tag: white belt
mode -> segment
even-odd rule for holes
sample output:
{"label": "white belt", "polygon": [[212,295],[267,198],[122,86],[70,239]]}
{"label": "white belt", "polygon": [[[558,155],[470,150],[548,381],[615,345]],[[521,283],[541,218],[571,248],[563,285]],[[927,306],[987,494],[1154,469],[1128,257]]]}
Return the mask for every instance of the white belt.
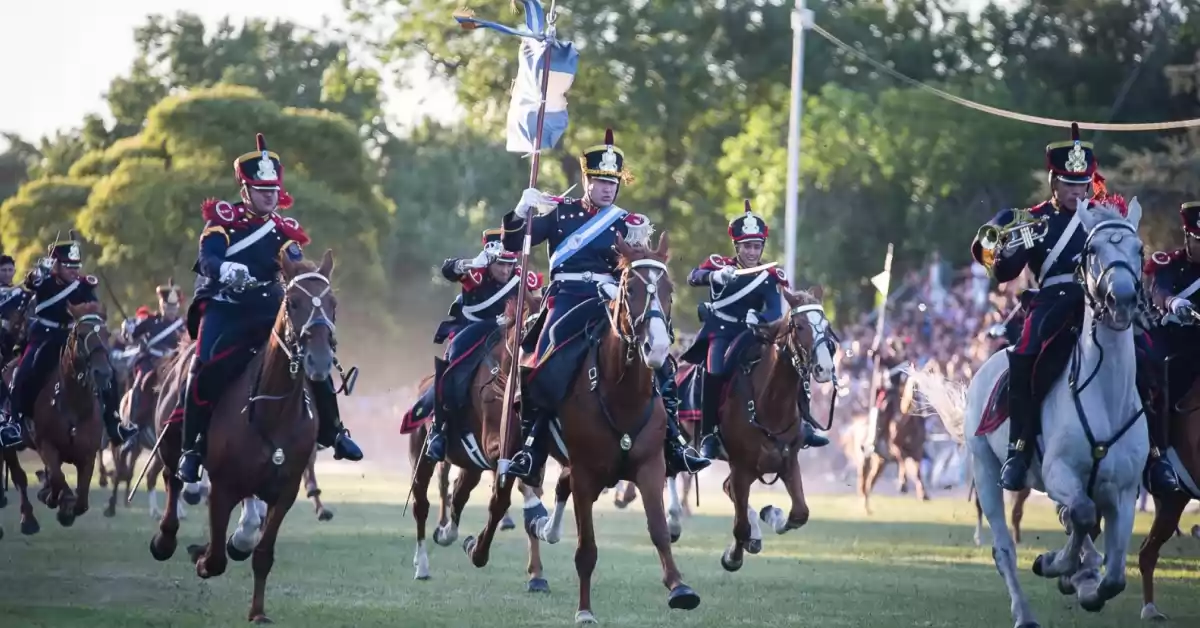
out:
{"label": "white belt", "polygon": [[65,328],[67,325],[62,324],[39,317],[34,317],[33,320],[34,322],[42,325],[49,328],[56,329]]}
{"label": "white belt", "polygon": [[573,273],[563,272],[553,275],[552,281],[581,281],[598,283],[603,284],[614,284],[618,282],[612,275],[588,271],[581,273]]}
{"label": "white belt", "polygon": [[1041,284],[1043,288],[1055,285],[1074,282],[1075,278],[1073,274],[1060,274],[1046,278]]}
{"label": "white belt", "polygon": [[729,322],[735,323],[739,323],[744,322],[734,317],[724,313],[719,310],[711,309],[710,312],[720,319]]}

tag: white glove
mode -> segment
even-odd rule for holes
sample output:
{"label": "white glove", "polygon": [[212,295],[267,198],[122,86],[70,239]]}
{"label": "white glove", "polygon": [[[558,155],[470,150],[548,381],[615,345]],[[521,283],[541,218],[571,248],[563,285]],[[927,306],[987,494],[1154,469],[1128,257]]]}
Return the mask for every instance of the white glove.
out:
{"label": "white glove", "polygon": [[502,314],[496,317],[495,321],[498,327],[504,327],[508,325],[510,321],[508,317]]}
{"label": "white glove", "polygon": [[618,286],[613,283],[603,283],[599,285],[601,289],[610,301],[616,299],[618,292]]}
{"label": "white glove", "polygon": [[521,219],[526,219],[529,215],[531,209],[547,202],[547,198],[545,194],[535,188],[528,188],[523,193],[520,201],[514,209],[515,215]]}
{"label": "white glove", "polygon": [[496,259],[485,250],[479,254],[473,259],[467,262],[467,267],[475,269],[486,268]]}
{"label": "white glove", "polygon": [[710,281],[717,284],[724,285],[730,282],[736,275],[736,268],[732,266],[726,266],[714,272],[710,275]]}
{"label": "white glove", "polygon": [[1168,303],[1168,308],[1171,314],[1180,315],[1185,313],[1193,308],[1193,304],[1189,300],[1184,298],[1174,297]]}
{"label": "white glove", "polygon": [[222,263],[220,267],[220,279],[223,283],[232,284],[244,283],[250,279],[249,269],[244,265],[240,263],[227,261]]}
{"label": "white glove", "polygon": [[756,325],[760,323],[760,320],[754,311],[751,310],[746,313],[745,320],[746,324],[751,325]]}

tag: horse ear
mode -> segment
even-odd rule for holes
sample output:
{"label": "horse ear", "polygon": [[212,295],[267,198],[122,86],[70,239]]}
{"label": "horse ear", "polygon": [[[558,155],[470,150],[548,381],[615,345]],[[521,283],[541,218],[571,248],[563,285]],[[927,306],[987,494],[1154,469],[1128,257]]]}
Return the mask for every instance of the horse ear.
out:
{"label": "horse ear", "polygon": [[816,300],[820,303],[824,301],[823,287],[820,284],[813,286],[810,292]]}
{"label": "horse ear", "polygon": [[624,237],[619,233],[617,233],[614,247],[621,256],[627,259],[631,257],[633,250],[631,246],[626,243]]}
{"label": "horse ear", "polygon": [[655,257],[665,258],[669,256],[669,239],[667,231],[663,231],[654,250]]}
{"label": "horse ear", "polygon": [[280,255],[280,265],[282,274],[285,282],[289,282],[295,277],[295,265],[285,252]]}
{"label": "horse ear", "polygon": [[67,308],[68,312],[73,319],[78,318],[78,308],[81,307],[74,304],[67,303]]}
{"label": "horse ear", "polygon": [[334,268],[334,258],[332,249],[327,249],[322,258],[319,268],[319,272],[328,279],[331,278],[331,274]]}
{"label": "horse ear", "polygon": [[1143,214],[1141,206],[1136,196],[1129,202],[1126,218],[1133,225],[1135,229],[1138,227]]}
{"label": "horse ear", "polygon": [[1086,231],[1090,231],[1096,223],[1096,217],[1090,208],[1090,201],[1087,199],[1080,199],[1077,204],[1076,211],[1080,218],[1080,222]]}

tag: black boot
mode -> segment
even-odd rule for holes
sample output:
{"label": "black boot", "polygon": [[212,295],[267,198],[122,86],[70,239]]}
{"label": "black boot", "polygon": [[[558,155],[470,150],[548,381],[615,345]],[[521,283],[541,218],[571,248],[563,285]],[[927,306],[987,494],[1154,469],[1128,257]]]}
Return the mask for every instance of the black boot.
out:
{"label": "black boot", "polygon": [[434,411],[431,425],[428,432],[425,449],[425,456],[436,463],[443,460],[446,454],[445,419],[449,411],[441,402],[441,397],[438,393],[441,387],[445,371],[449,364],[447,360],[435,357],[435,374],[433,382]]}
{"label": "black boot", "polygon": [[1139,392],[1147,420],[1151,448],[1143,474],[1143,481],[1148,492],[1155,497],[1161,498],[1182,490],[1175,470],[1163,453],[1169,442],[1169,422],[1167,421],[1170,411],[1169,401],[1165,392],[1160,389],[1160,399],[1156,400],[1148,385],[1139,386]]}
{"label": "black boot", "polygon": [[197,403],[200,374],[203,366],[198,358],[194,357],[185,386],[181,391],[184,400],[183,441],[184,450],[179,461],[176,477],[186,483],[198,483],[201,479],[201,472],[206,452],[206,436],[211,417],[212,407],[211,402]]}
{"label": "black boot", "polygon": [[101,391],[101,414],[110,443],[122,445],[122,451],[127,452],[132,449],[136,442],[134,438],[140,431],[137,425],[122,423],[119,413],[119,406],[118,391],[116,385],[111,385]]}
{"label": "black boot", "polygon": [[541,443],[541,437],[547,417],[546,412],[534,406],[523,396],[521,415],[522,448],[513,458],[507,474],[522,480],[529,486],[535,488],[540,486],[541,469],[546,459],[546,453]]}
{"label": "black boot", "polygon": [[24,435],[22,427],[22,421],[12,415],[10,411],[5,409],[0,417],[0,450],[13,448],[18,450],[24,447]]}
{"label": "black boot", "polygon": [[333,380],[328,377],[322,381],[308,380],[319,422],[317,442],[324,447],[332,447],[335,460],[361,461],[363,457],[362,449],[350,438],[350,434],[341,421],[337,401],[337,394],[333,387]]}
{"label": "black boot", "polygon": [[814,428],[807,420],[800,418],[801,425],[802,443],[802,448],[823,447],[829,444],[830,440],[826,437],[817,433]]}
{"label": "black boot", "polygon": [[724,377],[705,372],[702,376],[703,380],[701,435],[702,435],[700,452],[703,457],[710,460],[723,458],[722,454],[723,446],[719,434],[719,422],[720,398],[726,381]]}
{"label": "black boot", "polygon": [[1010,441],[1007,458],[1002,467],[999,484],[1003,488],[1010,491],[1019,491],[1025,488],[1027,471],[1031,461],[1039,422],[1040,409],[1034,400],[1032,388],[1032,370],[1037,357],[1032,355],[1022,355],[1010,352],[1009,357],[1010,380],[1009,387]]}
{"label": "black boot", "polygon": [[659,387],[667,417],[667,425],[665,445],[667,472],[670,477],[681,472],[696,473],[711,465],[711,460],[698,454],[686,441],[682,435],[679,425],[678,412],[679,403],[677,386],[674,377],[673,362],[669,362],[657,372]]}

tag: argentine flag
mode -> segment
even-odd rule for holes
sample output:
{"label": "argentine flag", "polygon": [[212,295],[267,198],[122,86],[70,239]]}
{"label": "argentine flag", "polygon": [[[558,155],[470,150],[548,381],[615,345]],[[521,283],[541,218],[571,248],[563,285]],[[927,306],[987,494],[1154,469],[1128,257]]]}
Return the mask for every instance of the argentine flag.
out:
{"label": "argentine flag", "polygon": [[520,38],[519,67],[511,98],[506,127],[506,150],[510,152],[529,153],[534,151],[539,103],[541,95],[541,84],[545,47],[551,45],[548,87],[543,125],[542,148],[552,148],[558,145],[568,127],[568,117],[566,93],[573,83],[578,67],[578,53],[573,44],[555,41],[540,41],[530,38]]}

